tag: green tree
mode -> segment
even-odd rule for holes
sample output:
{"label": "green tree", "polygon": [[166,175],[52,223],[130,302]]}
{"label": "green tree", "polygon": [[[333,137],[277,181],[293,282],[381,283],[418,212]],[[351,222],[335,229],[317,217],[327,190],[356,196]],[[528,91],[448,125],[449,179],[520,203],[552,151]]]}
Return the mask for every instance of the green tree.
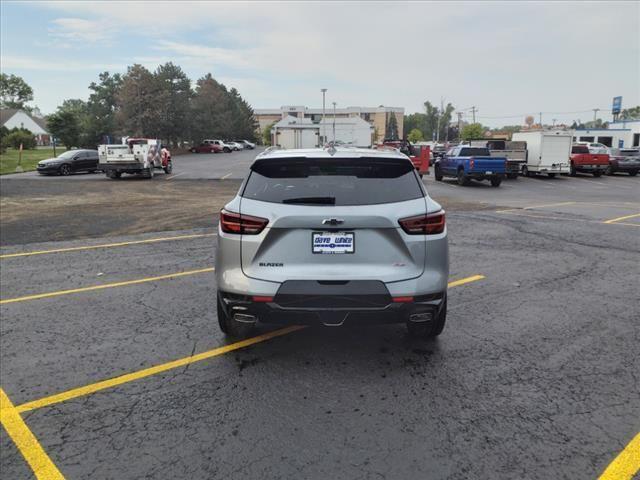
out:
{"label": "green tree", "polygon": [[390,112],[388,116],[387,122],[386,126],[385,139],[392,140],[399,140],[398,126],[397,119],[395,113]]}
{"label": "green tree", "polygon": [[16,127],[7,132],[9,133],[2,137],[2,142],[4,149],[11,147],[17,149],[22,145],[23,149],[32,149],[36,147],[36,140],[34,135],[28,129],[20,128],[20,129]]}
{"label": "green tree", "polygon": [[3,73],[0,76],[0,108],[25,109],[25,103],[33,100],[33,89],[20,77],[12,74],[8,75]]}
{"label": "green tree", "polygon": [[109,141],[113,142],[113,139],[104,137],[113,137],[117,131],[116,124],[117,96],[122,82],[122,77],[118,74],[111,75],[109,72],[104,72],[99,75],[99,82],[92,82],[89,87],[91,91],[87,105],[87,111],[88,119],[86,135],[88,146],[95,146],[101,143]]}
{"label": "green tree", "polygon": [[481,124],[477,123],[473,123],[467,125],[462,128],[461,136],[462,140],[467,140],[481,138],[484,136],[485,129]]}
{"label": "green tree", "polygon": [[269,146],[271,146],[271,131],[275,124],[275,122],[270,124],[262,131],[262,138],[264,145]]}
{"label": "green tree", "polygon": [[167,140],[175,146],[179,140],[187,137],[189,132],[189,119],[190,99],[192,95],[191,84],[190,80],[180,67],[170,62],[160,65],[154,74],[158,84],[159,92],[157,100],[159,104],[159,136]]}
{"label": "green tree", "polygon": [[59,138],[66,147],[68,149],[79,146],[81,141],[81,130],[80,121],[77,115],[72,110],[65,110],[59,107],[57,112],[47,117],[47,125],[49,130],[53,136]]}
{"label": "green tree", "polygon": [[158,138],[161,132],[161,125],[159,120],[161,115],[161,108],[159,83],[154,75],[142,65],[135,64],[127,68],[127,73],[123,76],[121,85],[116,96],[116,120],[119,132],[125,136]]}
{"label": "green tree", "polygon": [[620,118],[625,120],[634,119],[640,119],[640,105],[631,108],[625,109],[621,111]]}
{"label": "green tree", "polygon": [[413,128],[410,132],[407,137],[410,142],[413,143],[419,142],[424,140],[424,138],[421,130],[417,128]]}

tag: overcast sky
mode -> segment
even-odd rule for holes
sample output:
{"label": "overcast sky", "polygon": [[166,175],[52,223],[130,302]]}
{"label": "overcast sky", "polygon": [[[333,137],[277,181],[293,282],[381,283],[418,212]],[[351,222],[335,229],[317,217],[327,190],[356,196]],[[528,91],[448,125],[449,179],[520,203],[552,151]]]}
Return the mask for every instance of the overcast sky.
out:
{"label": "overcast sky", "polygon": [[470,120],[469,107],[478,107],[477,119],[487,125],[522,124],[525,115],[543,112],[543,122],[593,119],[593,108],[604,109],[599,115],[609,121],[612,96],[623,95],[623,108],[640,104],[640,2],[473,2],[469,3],[401,2],[231,2],[48,2],[34,3],[1,1],[1,70],[22,76],[34,89],[36,105],[49,114],[66,98],[88,98],[88,86],[101,71],[124,72],[129,64],[140,63],[152,69],[169,60],[181,66],[193,81],[208,72],[229,87],[236,87],[255,109],[291,105],[321,106],[320,87],[328,88],[327,101],[343,106],[402,106],[407,113],[422,111],[425,99],[438,104],[442,97],[467,113],[465,119]]}

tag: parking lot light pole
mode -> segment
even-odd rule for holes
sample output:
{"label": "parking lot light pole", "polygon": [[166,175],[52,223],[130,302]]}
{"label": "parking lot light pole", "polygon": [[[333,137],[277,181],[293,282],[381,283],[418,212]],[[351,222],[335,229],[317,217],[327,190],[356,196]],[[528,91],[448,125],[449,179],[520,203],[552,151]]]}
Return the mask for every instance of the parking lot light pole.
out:
{"label": "parking lot light pole", "polygon": [[323,147],[326,142],[326,135],[325,114],[325,98],[327,90],[327,88],[322,88],[321,90],[323,98],[322,105],[322,145]]}
{"label": "parking lot light pole", "polygon": [[336,102],[332,102],[333,104],[333,142],[335,145],[336,138],[335,140],[335,135],[336,117]]}

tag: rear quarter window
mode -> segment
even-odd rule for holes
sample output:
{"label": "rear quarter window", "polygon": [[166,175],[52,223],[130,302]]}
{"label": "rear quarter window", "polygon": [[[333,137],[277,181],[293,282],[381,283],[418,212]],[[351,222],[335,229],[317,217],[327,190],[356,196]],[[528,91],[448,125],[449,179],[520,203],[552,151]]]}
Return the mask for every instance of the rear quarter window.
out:
{"label": "rear quarter window", "polygon": [[310,159],[306,158],[260,159],[254,163],[240,195],[245,198],[275,203],[288,203],[339,206],[380,204],[400,202],[425,197],[425,191],[414,171],[412,163],[408,159],[353,158]]}

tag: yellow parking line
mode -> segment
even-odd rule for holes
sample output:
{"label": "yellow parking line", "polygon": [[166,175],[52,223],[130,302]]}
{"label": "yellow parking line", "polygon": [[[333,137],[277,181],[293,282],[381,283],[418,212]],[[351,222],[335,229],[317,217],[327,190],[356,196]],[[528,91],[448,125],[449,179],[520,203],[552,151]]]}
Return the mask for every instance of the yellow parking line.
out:
{"label": "yellow parking line", "polygon": [[115,243],[83,246],[46,250],[0,255],[0,259],[9,258],[47,254],[67,252],[106,248],[110,248],[141,244],[169,241],[190,239],[214,236],[217,234],[194,234],[188,235],[156,238],[150,239]]}
{"label": "yellow parking line", "polygon": [[221,177],[221,179],[225,179],[232,175],[232,173],[229,173]]}
{"label": "yellow parking line", "polygon": [[240,349],[280,336],[302,329],[302,326],[292,326],[270,332],[194,355],[113,378],[70,390],[34,401],[23,404],[17,407],[17,411],[21,413],[40,408],[90,394],[136,380],[194,363]]}
{"label": "yellow parking line", "polygon": [[634,476],[636,474],[640,472],[640,433],[638,433],[625,448],[612,462],[606,469],[599,478],[599,480],[631,480]]}
{"label": "yellow parking line", "polygon": [[63,480],[64,477],[46,453],[34,435],[25,423],[17,410],[2,388],[0,388],[0,422],[9,436],[12,440],[29,465],[37,479],[56,480]]}
{"label": "yellow parking line", "polygon": [[[15,409],[20,413],[41,408],[83,396],[153,375],[201,361],[252,345],[305,328],[304,326],[292,326],[273,331],[221,347],[152,367],[73,389],[19,405]],[[484,279],[484,275],[475,275],[448,283],[448,287],[451,288]]]}
{"label": "yellow parking line", "polygon": [[626,220],[632,218],[640,217],[640,213],[636,214],[634,214],[620,217],[608,220],[603,222],[603,223],[608,224],[612,224],[617,222],[620,221]]}
{"label": "yellow parking line", "polygon": [[487,278],[483,275],[476,275],[468,277],[459,280],[453,281],[448,284],[448,287],[451,288],[473,282],[481,280],[485,278]]}
{"label": "yellow parking line", "polygon": [[0,300],[0,304],[6,304],[46,298],[91,291],[120,287],[168,279],[214,271],[215,267],[211,267],[201,269],[181,272],[133,280],[92,286],[66,290],[31,295],[2,300]]}

